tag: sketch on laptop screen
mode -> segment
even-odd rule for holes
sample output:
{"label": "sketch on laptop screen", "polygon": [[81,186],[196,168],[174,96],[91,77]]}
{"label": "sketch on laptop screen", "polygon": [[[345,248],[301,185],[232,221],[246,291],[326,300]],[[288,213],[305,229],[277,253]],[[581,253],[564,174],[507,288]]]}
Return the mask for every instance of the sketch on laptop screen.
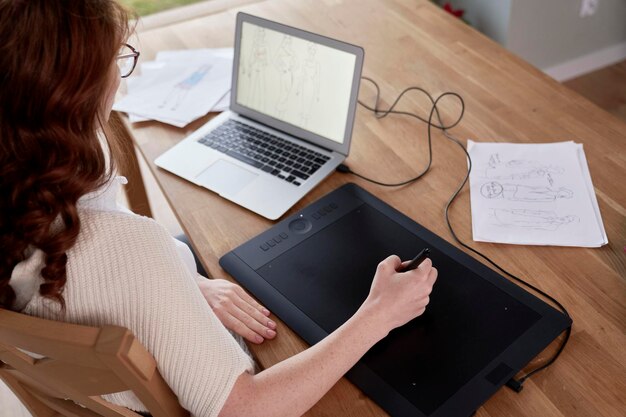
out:
{"label": "sketch on laptop screen", "polygon": [[350,97],[356,60],[355,55],[249,23],[244,21],[242,28],[236,102],[241,105],[327,138],[339,143],[343,142],[348,114]]}

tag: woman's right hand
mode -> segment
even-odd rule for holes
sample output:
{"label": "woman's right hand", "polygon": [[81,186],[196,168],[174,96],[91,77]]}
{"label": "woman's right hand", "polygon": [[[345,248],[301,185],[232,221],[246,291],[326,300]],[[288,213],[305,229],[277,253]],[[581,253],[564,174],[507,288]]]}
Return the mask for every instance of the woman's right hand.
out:
{"label": "woman's right hand", "polygon": [[398,256],[392,255],[379,263],[372,284],[369,295],[361,307],[362,312],[368,316],[368,320],[373,321],[379,330],[383,332],[383,337],[390,331],[405,324],[414,318],[423,314],[429,301],[429,297],[438,274],[437,269],[432,266],[432,262],[428,257],[416,269],[405,272],[397,272],[400,267],[409,262],[402,263]]}
{"label": "woman's right hand", "polygon": [[437,274],[428,258],[417,269],[402,273],[396,272],[403,264],[397,256],[391,256],[379,264],[368,297],[355,315],[326,337],[311,347],[255,375],[244,372],[237,380],[219,416],[239,416],[302,415],[311,407],[373,346],[393,329],[406,323],[424,312]]}

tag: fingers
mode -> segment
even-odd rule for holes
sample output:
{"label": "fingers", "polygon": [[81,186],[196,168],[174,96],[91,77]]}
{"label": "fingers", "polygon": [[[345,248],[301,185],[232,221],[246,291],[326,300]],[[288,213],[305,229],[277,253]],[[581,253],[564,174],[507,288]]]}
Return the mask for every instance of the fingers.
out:
{"label": "fingers", "polygon": [[433,287],[438,275],[437,269],[431,266],[427,273],[424,277],[423,285],[421,289],[423,292],[423,297],[419,299],[417,304],[420,309],[418,316],[424,313],[425,310],[430,301],[430,295],[432,291]]}
{"label": "fingers", "polygon": [[401,260],[400,259],[397,255],[391,255],[385,259],[378,264],[378,268],[379,270],[388,271],[396,271],[402,264]]}
{"label": "fingers", "polygon": [[[233,303],[229,303],[228,307],[221,307],[214,309],[216,314],[224,326],[245,338],[247,340],[256,344],[262,343],[266,339],[273,339],[276,335],[276,331],[265,326],[259,322],[249,314],[241,309]],[[274,328],[276,324],[272,322]]]}
{"label": "fingers", "polygon": [[412,279],[423,280],[427,280],[433,269],[432,262],[431,258],[427,258],[421,262],[419,266],[415,270],[407,271],[403,274],[412,275]]}
{"label": "fingers", "polygon": [[[430,258],[425,258],[418,266],[416,269],[423,271],[427,271],[429,267],[433,266],[432,265],[432,262]],[[401,262],[400,267],[396,269],[400,272],[400,271],[407,272],[411,272],[409,271],[405,271],[404,268],[405,268],[413,261],[409,260],[407,261]]]}
{"label": "fingers", "polygon": [[[236,315],[240,320],[244,321],[243,319],[248,317],[252,319],[256,322],[255,328],[261,327],[262,332],[266,333],[265,330],[273,330],[276,328],[276,324],[261,312],[263,310],[267,311],[246,294],[246,297],[238,297],[233,300],[235,305],[239,310]],[[260,334],[265,337],[269,335],[258,332]]]}
{"label": "fingers", "polygon": [[[240,297],[240,299],[244,302],[249,306],[259,312],[264,316],[269,317],[270,311],[268,310],[257,302],[247,293],[240,287],[236,285],[235,290],[236,294]],[[258,320],[262,322],[264,319]]]}
{"label": "fingers", "polygon": [[416,307],[420,313],[418,314],[422,314],[425,310],[430,301],[430,297],[427,295],[418,300],[416,303]]}
{"label": "fingers", "polygon": [[417,309],[417,316],[423,315],[430,301],[430,295],[438,275],[437,269],[432,266],[432,260],[428,257],[420,264],[416,270],[412,271],[415,276],[411,278],[414,279],[416,293],[418,298],[415,304],[415,308]]}
{"label": "fingers", "polygon": [[257,344],[262,343],[263,339],[260,336],[250,329],[243,323],[230,314],[226,314],[224,317],[220,317],[220,321],[224,324],[225,327],[241,336],[249,342]]}
{"label": "fingers", "polygon": [[261,343],[266,339],[273,339],[276,335],[276,323],[268,318],[270,312],[258,303],[239,286],[235,286],[235,296],[232,297],[233,305],[230,312],[231,316],[236,320],[236,324],[239,331],[232,329],[253,343]]}
{"label": "fingers", "polygon": [[237,328],[232,330],[234,330],[251,342],[256,343],[261,343],[266,339],[273,339],[276,335],[276,331],[267,327],[259,322],[252,316],[237,307],[231,314],[231,315],[235,321]]}
{"label": "fingers", "polygon": [[427,281],[430,285],[432,287],[436,281],[438,276],[438,271],[436,268],[432,267],[428,275],[428,277]]}
{"label": "fingers", "polygon": [[421,262],[417,269],[418,270],[424,272],[430,271],[429,270],[431,267],[432,269],[432,261],[430,258],[426,258],[423,262]]}
{"label": "fingers", "polygon": [[209,291],[205,296],[213,310],[224,326],[240,335],[252,343],[261,343],[266,339],[273,339],[276,335],[276,323],[269,318],[270,312],[258,303],[239,286],[222,280],[213,282],[220,288],[214,291]]}

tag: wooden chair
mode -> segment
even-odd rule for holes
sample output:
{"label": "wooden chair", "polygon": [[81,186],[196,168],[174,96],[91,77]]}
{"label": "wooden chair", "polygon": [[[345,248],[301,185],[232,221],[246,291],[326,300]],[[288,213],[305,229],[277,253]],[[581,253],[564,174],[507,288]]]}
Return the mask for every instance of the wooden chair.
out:
{"label": "wooden chair", "polygon": [[[0,376],[35,417],[94,417],[98,416],[115,417],[138,417],[137,413],[102,399],[100,395],[132,390],[154,417],[182,417],[190,414],[179,405],[177,398],[158,372],[154,358],[140,343],[128,329],[116,326],[106,326],[98,328],[52,321],[0,309]],[[23,351],[36,354],[42,358],[37,360]]]}

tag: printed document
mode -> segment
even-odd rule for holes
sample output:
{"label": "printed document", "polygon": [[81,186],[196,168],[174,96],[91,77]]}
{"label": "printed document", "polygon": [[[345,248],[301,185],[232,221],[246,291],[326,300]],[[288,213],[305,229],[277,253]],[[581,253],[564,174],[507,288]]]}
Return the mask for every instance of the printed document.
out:
{"label": "printed document", "polygon": [[598,247],[608,243],[582,144],[567,142],[539,144],[479,143],[468,140],[468,151],[472,160],[472,170],[470,176],[470,190],[473,240],[478,241],[517,244]]}
{"label": "printed document", "polygon": [[132,122],[156,120],[176,126],[182,127],[211,111],[223,111],[229,107],[233,53],[232,48],[221,48],[219,49],[206,49],[171,51],[163,51],[157,54],[156,60],[140,64],[141,74],[127,79],[128,93],[114,104],[113,110],[127,112]]}

